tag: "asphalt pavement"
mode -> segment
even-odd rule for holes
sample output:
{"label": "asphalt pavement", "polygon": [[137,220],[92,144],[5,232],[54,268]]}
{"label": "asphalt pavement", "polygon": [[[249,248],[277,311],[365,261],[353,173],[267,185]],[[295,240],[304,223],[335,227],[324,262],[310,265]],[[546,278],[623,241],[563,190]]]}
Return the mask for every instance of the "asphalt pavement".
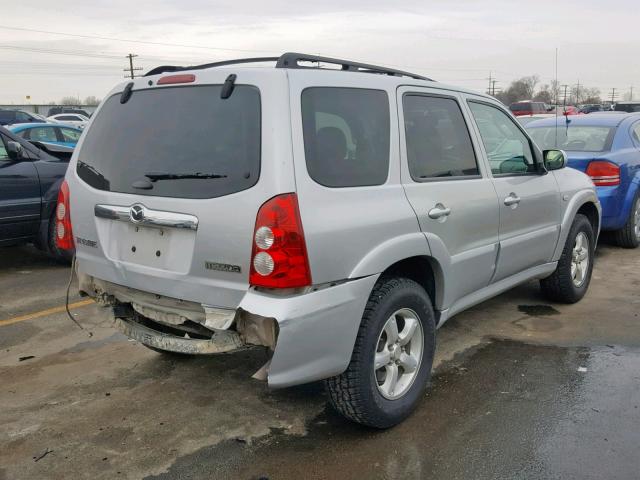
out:
{"label": "asphalt pavement", "polygon": [[571,306],[549,303],[541,296],[536,282],[530,282],[451,319],[438,331],[435,374],[430,388],[413,416],[392,430],[376,431],[349,423],[328,408],[321,382],[274,392],[249,377],[263,364],[267,354],[260,349],[213,357],[178,357],[157,354],[117,333],[105,311],[78,297],[72,284],[71,312],[84,330],[69,320],[63,307],[70,268],[51,261],[31,247],[0,248],[0,479],[218,479],[431,478],[454,479],[635,479],[640,475],[640,252],[600,244],[591,289],[582,302]]}

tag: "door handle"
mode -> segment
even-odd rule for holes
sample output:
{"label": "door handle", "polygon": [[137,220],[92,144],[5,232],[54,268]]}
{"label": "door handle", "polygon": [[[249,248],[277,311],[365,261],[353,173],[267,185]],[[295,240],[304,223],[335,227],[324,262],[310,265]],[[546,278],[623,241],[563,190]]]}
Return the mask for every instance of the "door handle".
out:
{"label": "door handle", "polygon": [[450,215],[452,209],[445,207],[442,203],[437,203],[434,208],[428,211],[428,216],[432,219],[436,220],[441,219],[443,220]]}
{"label": "door handle", "polygon": [[521,199],[521,198],[514,193],[512,191],[504,200],[504,204],[507,206],[513,207],[514,208],[520,203]]}

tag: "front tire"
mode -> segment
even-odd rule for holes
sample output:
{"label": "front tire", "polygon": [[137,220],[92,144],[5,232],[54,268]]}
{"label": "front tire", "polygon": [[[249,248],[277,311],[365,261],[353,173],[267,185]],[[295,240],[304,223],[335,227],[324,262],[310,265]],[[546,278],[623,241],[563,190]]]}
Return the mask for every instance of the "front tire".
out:
{"label": "front tire", "polygon": [[340,413],[352,421],[376,428],[388,428],[403,421],[416,407],[430,379],[435,347],[435,317],[429,295],[420,285],[409,279],[397,277],[383,278],[378,281],[369,298],[361,323],[349,366],[342,374],[326,380],[325,384],[331,404]]}
{"label": "front tire", "polygon": [[640,245],[640,195],[636,194],[627,222],[623,228],[614,232],[614,237],[617,244],[622,247],[631,249],[636,248]]}
{"label": "front tire", "polygon": [[575,218],[569,233],[560,259],[556,269],[552,275],[540,281],[541,290],[546,297],[553,301],[564,303],[575,303],[582,299],[588,289],[592,274],[595,246],[595,237],[592,226],[587,217],[579,213]]}

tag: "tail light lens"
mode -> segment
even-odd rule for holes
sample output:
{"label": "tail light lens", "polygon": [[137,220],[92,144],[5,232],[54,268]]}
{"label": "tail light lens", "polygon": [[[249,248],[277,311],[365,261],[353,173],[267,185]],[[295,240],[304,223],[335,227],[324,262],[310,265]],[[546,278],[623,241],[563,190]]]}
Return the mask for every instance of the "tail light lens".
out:
{"label": "tail light lens", "polygon": [[56,244],[59,249],[68,250],[74,249],[74,243],[71,223],[69,201],[69,189],[66,180],[62,184],[58,196],[55,217],[55,236]]}
{"label": "tail light lens", "polygon": [[620,184],[620,167],[617,165],[608,161],[600,160],[594,160],[589,163],[585,173],[592,178],[593,183],[597,186],[615,186]]}
{"label": "tail light lens", "polygon": [[312,285],[306,247],[296,193],[289,193],[274,197],[262,205],[257,215],[252,248],[252,259],[250,271],[250,285],[271,288],[292,288]]}

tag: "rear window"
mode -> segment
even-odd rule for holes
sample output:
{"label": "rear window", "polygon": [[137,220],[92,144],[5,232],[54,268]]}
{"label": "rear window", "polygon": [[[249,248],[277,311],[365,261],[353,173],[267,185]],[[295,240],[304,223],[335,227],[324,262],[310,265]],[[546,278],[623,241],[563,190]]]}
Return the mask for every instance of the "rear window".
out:
{"label": "rear window", "polygon": [[[102,190],[142,195],[187,198],[213,198],[245,190],[256,184],[260,174],[261,122],[260,94],[257,88],[238,84],[228,99],[220,99],[221,85],[167,87],[134,91],[126,104],[120,104],[120,93],[106,100],[86,135],[78,155],[77,172],[80,178],[93,187]],[[134,184],[145,185],[151,189],[134,188]]]}
{"label": "rear window", "polygon": [[553,149],[562,149],[570,151],[598,152],[609,150],[615,129],[611,127],[593,126],[566,126],[564,122],[559,122],[558,127],[538,127],[528,128],[528,132],[535,142],[542,150]]}
{"label": "rear window", "polygon": [[306,164],[310,177],[318,183],[330,187],[346,187],[379,185],[385,183],[388,175],[390,134],[389,103],[386,92],[378,90],[326,87],[312,87],[304,90],[301,99]]}

